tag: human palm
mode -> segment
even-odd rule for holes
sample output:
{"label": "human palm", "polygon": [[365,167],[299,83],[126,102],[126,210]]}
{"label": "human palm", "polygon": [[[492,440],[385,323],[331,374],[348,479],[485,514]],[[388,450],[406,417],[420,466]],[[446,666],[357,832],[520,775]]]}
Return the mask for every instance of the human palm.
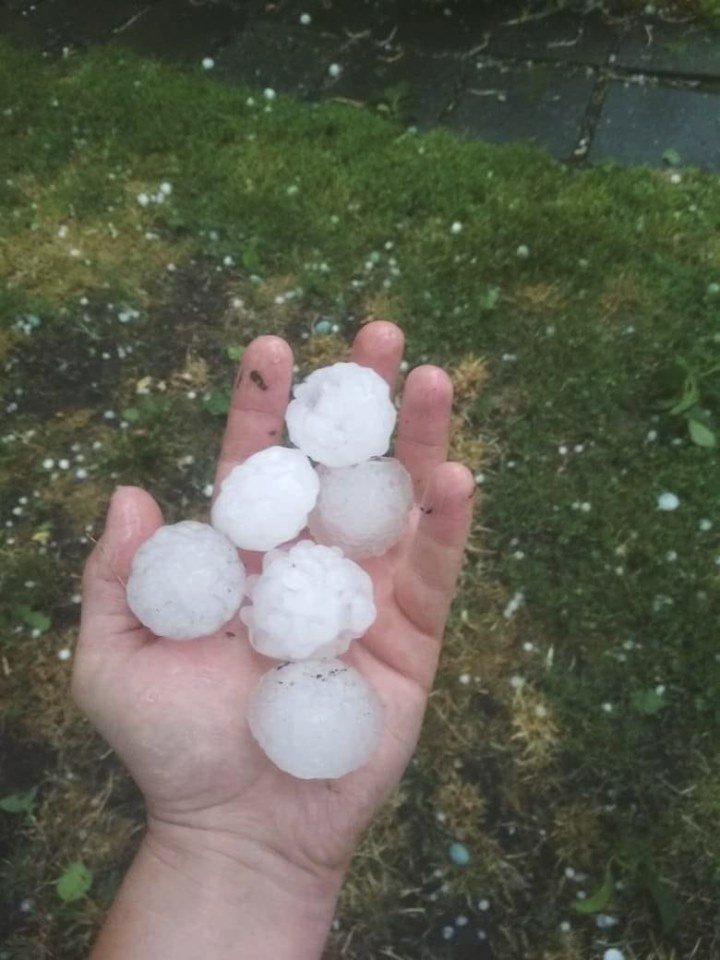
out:
{"label": "human palm", "polygon": [[[310,870],[342,867],[378,804],[399,779],[413,752],[436,667],[444,625],[461,560],[470,518],[474,481],[465,467],[445,462],[452,390],[447,376],[435,367],[419,367],[408,378],[399,420],[396,454],[411,472],[417,497],[408,531],[398,547],[363,564],[373,578],[378,615],[370,631],[352,646],[346,657],[372,684],[385,708],[384,733],[379,747],[368,765],[337,781],[299,781],[275,767],[254,742],[245,720],[249,696],[273,662],[253,651],[238,617],[210,637],[181,643],[156,637],[139,623],[126,605],[124,585],[136,549],[163,522],[156,502],[139,488],[121,488],[113,498],[104,534],[88,562],[85,572],[82,625],[72,687],[80,706],[123,759],[145,797],[151,822],[205,830],[230,841],[237,838],[272,848],[293,863]],[[262,336],[247,348],[235,390],[218,467],[217,484],[235,464],[280,438],[292,374],[292,353],[284,340]],[[401,361],[403,338],[397,326],[378,322],[363,327],[354,344],[351,359],[374,368],[393,384]],[[258,555],[244,556],[249,568],[258,568]]]}

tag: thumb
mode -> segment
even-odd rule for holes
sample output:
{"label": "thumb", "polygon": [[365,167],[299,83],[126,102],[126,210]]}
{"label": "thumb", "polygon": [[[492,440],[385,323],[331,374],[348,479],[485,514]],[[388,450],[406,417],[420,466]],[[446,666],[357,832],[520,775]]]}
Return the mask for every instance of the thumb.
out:
{"label": "thumb", "polygon": [[125,486],[117,488],[110,501],[104,532],[92,551],[84,569],[81,626],[81,642],[100,643],[105,634],[117,634],[136,627],[138,622],[127,606],[125,594],[125,586],[136,550],[163,524],[162,514],[155,500],[139,487]]}

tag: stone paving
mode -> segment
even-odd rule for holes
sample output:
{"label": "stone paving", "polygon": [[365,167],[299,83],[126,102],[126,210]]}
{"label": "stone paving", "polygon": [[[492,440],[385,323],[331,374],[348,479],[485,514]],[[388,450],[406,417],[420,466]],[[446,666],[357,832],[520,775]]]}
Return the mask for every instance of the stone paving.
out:
{"label": "stone paving", "polygon": [[537,142],[563,161],[579,164],[607,161],[661,166],[668,160],[720,171],[720,31],[691,22],[669,23],[656,16],[614,21],[596,12],[517,18],[508,3],[467,0],[335,0],[0,0],[0,31],[51,53],[71,55],[73,50],[94,43],[118,43],[148,55],[195,64],[212,56],[218,80],[272,88],[306,98],[337,98],[382,110],[404,123],[424,128],[441,124],[463,137],[502,142],[524,140]]}

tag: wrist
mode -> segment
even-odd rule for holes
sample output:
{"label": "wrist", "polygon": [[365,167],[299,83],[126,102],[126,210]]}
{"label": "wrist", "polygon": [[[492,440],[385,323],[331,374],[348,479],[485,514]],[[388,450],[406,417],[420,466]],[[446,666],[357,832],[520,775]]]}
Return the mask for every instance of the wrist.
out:
{"label": "wrist", "polygon": [[190,874],[211,872],[221,883],[251,877],[255,882],[312,902],[335,902],[346,870],[345,866],[323,865],[288,854],[265,838],[261,829],[241,831],[217,824],[169,822],[149,813],[144,846],[169,867],[182,869]]}
{"label": "wrist", "polygon": [[247,960],[272,957],[282,960],[316,960],[321,956],[333,916],[344,873],[341,869],[320,869],[299,864],[259,839],[240,836],[233,832],[167,823],[150,817],[141,855],[155,863],[155,869],[168,878],[167,882],[185,890],[189,899],[197,898],[198,906],[216,928],[231,918],[226,938],[237,946],[227,954],[228,958]]}

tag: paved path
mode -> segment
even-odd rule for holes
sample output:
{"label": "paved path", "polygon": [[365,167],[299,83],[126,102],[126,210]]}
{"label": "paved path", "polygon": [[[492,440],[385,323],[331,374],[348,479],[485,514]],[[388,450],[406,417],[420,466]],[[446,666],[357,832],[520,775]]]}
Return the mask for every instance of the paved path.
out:
{"label": "paved path", "polygon": [[654,17],[612,22],[596,13],[585,16],[569,13],[510,23],[507,3],[476,0],[445,0],[433,5],[424,0],[55,0],[0,0],[0,31],[54,52],[115,40],[144,54],[197,63],[208,55],[215,60],[215,75],[227,81],[268,87],[310,98],[341,98],[374,106],[422,129],[440,124],[466,137],[502,142],[532,139],[566,162],[581,164],[613,159],[621,163],[694,165],[720,171],[720,31],[692,23],[668,23]]}

